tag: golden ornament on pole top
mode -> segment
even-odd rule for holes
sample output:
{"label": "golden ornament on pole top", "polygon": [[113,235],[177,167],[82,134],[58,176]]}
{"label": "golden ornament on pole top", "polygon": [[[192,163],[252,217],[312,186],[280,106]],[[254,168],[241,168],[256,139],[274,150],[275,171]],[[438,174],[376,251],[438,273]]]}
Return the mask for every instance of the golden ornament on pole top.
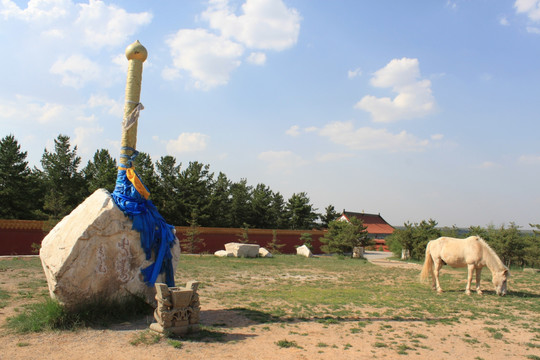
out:
{"label": "golden ornament on pole top", "polygon": [[143,63],[147,58],[148,54],[146,48],[137,40],[126,48],[125,55],[129,62],[128,67],[125,97],[124,115],[122,127],[121,149],[119,163],[120,167],[129,167],[129,157],[132,156],[136,148],[138,117],[140,110],[144,109],[140,102],[140,98],[142,77]]}

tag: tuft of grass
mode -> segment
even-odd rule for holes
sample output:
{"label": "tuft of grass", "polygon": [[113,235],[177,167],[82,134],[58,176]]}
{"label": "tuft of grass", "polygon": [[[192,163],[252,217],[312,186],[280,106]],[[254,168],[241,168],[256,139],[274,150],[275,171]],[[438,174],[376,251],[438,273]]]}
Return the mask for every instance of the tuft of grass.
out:
{"label": "tuft of grass", "polygon": [[172,339],[168,339],[167,342],[170,345],[174,348],[177,349],[182,349],[183,345],[183,343],[178,340]]}
{"label": "tuft of grass", "polygon": [[26,342],[20,342],[16,344],[19,347],[25,347],[30,346],[30,343]]}
{"label": "tuft of grass", "polygon": [[127,321],[145,315],[151,315],[154,309],[149,305],[140,297],[126,297],[126,298],[115,300],[94,300],[80,306],[75,309],[68,310],[57,301],[47,297],[44,301],[27,305],[18,315],[7,319],[7,328],[16,333],[22,334],[32,332],[38,332],[50,330],[72,330],[83,327],[90,326],[106,326],[113,323]]}
{"label": "tuft of grass", "polygon": [[16,333],[23,334],[33,332],[39,332],[47,330],[66,328],[65,324],[68,323],[74,324],[76,320],[72,318],[67,314],[62,306],[56,301],[49,298],[42,302],[28,305],[21,313],[13,317],[8,318],[6,324],[7,328]]}
{"label": "tuft of grass", "polygon": [[317,345],[317,347],[321,347],[322,348],[328,347],[329,345],[323,342],[319,342]]}
{"label": "tuft of grass", "polygon": [[161,339],[161,335],[158,333],[151,330],[146,330],[144,331],[135,333],[132,340],[130,342],[131,345],[135,346],[142,345],[147,345],[145,346],[157,344]]}
{"label": "tuft of grass", "polygon": [[397,353],[401,355],[408,355],[407,349],[408,350],[414,350],[414,349],[405,344],[401,343],[403,344],[399,344],[397,349]]}
{"label": "tuft of grass", "polygon": [[302,347],[298,345],[295,341],[291,341],[284,339],[285,340],[280,340],[276,342],[276,346],[277,345],[282,348],[293,348],[291,347],[302,349]]}
{"label": "tuft of grass", "polygon": [[334,318],[330,317],[326,317],[323,319],[318,319],[317,322],[320,323],[327,325],[334,324],[338,324],[340,323],[339,319]]}
{"label": "tuft of grass", "polygon": [[377,348],[384,348],[389,346],[385,343],[379,342],[375,342],[373,346]]}

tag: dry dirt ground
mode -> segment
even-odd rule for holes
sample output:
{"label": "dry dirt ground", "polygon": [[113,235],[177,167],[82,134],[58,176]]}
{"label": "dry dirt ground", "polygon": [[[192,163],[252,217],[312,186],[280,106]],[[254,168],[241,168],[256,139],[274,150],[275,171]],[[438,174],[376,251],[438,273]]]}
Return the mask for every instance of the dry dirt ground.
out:
{"label": "dry dirt ground", "polygon": [[[484,321],[470,321],[466,323],[432,325],[418,321],[393,321],[386,319],[353,319],[336,323],[327,323],[312,321],[261,324],[251,321],[240,313],[224,308],[217,302],[205,301],[203,289],[201,293],[201,325],[218,327],[225,335],[219,340],[181,341],[181,348],[176,348],[163,338],[157,343],[149,345],[132,345],[133,340],[139,336],[152,334],[147,330],[153,319],[147,318],[134,323],[121,324],[107,329],[87,329],[75,331],[48,332],[17,335],[8,333],[5,328],[0,328],[0,359],[93,359],[233,359],[237,360],[250,359],[286,360],[291,359],[429,359],[540,359],[540,349],[528,347],[524,344],[530,341],[530,333],[514,328],[503,340],[497,340],[484,330],[486,326]],[[17,293],[18,276],[22,270],[7,270],[0,273],[0,288]],[[0,326],[6,323],[6,318],[17,313],[12,304],[0,309]],[[419,266],[386,260],[374,260],[376,264],[382,266]],[[287,348],[276,345],[282,339],[298,345]],[[29,275],[43,280],[45,276],[37,272]],[[18,307],[26,300],[22,297],[18,302]]]}

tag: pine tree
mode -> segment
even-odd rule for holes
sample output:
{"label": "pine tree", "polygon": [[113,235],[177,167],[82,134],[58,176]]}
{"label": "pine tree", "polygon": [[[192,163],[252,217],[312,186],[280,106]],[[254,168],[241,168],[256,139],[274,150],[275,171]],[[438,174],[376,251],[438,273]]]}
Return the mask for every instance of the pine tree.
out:
{"label": "pine tree", "polygon": [[83,170],[84,177],[88,185],[89,192],[92,193],[98,189],[103,188],[110,192],[114,191],[118,169],[117,168],[116,160],[112,158],[107,149],[100,149],[95,152],[93,159],[93,161],[89,161],[87,165]]}
{"label": "pine tree", "polygon": [[209,210],[210,210],[209,226],[218,227],[230,227],[232,222],[231,215],[231,181],[227,179],[226,175],[220,172],[216,180],[213,184],[211,189]]}
{"label": "pine tree", "polygon": [[185,237],[180,240],[180,243],[184,252],[191,254],[197,253],[199,250],[199,248],[205,245],[204,239],[199,237],[200,234],[199,225],[197,222],[197,215],[194,211],[191,215],[191,219],[189,222],[189,228],[184,232]]}
{"label": "pine tree", "polygon": [[52,220],[58,220],[72,211],[76,206],[80,204],[88,193],[86,183],[82,174],[78,169],[81,159],[77,154],[77,147],[71,148],[69,136],[59,135],[54,141],[55,145],[55,149],[53,153],[45,149],[41,161],[43,169],[43,177],[46,186],[44,204],[44,210]]}
{"label": "pine tree", "polygon": [[36,210],[41,207],[40,196],[36,196],[40,190],[36,174],[31,171],[26,160],[27,152],[22,152],[20,146],[13,135],[9,135],[0,140],[0,218],[7,219],[34,219],[37,217]]}
{"label": "pine tree", "polygon": [[369,237],[366,227],[361,220],[355,217],[351,217],[350,221],[341,221],[337,220],[333,221],[329,224],[328,231],[320,240],[324,245],[320,248],[326,253],[336,253],[342,255],[346,253],[352,252],[355,247],[365,247],[372,244],[372,241]]}
{"label": "pine tree", "polygon": [[310,203],[310,200],[305,192],[301,192],[297,194],[293,194],[286,204],[286,210],[291,229],[312,229],[315,225],[315,221],[318,217],[313,207]]}
{"label": "pine tree", "polygon": [[324,214],[319,216],[321,220],[322,224],[321,224],[323,228],[328,228],[330,222],[334,221],[335,220],[339,217],[339,215],[335,210],[334,206],[333,205],[329,205],[325,208],[325,212]]}
{"label": "pine tree", "polygon": [[180,180],[180,170],[181,164],[176,165],[176,160],[173,156],[169,156],[160,157],[160,160],[156,162],[157,182],[157,187],[152,191],[152,198],[154,203],[162,215],[168,222],[178,226],[183,226],[189,223],[182,212]]}

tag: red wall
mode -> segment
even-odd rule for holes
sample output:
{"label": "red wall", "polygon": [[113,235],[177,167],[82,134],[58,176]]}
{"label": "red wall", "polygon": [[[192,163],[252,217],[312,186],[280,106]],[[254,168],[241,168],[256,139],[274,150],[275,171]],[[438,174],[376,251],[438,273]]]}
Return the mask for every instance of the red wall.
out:
{"label": "red wall", "polygon": [[[43,230],[45,222],[39,221],[17,220],[0,220],[0,255],[33,255],[32,243],[40,244],[47,233]],[[225,243],[234,242],[239,242],[244,229],[236,228],[204,228],[202,227],[197,229],[201,232],[198,237],[204,239],[204,245],[198,251],[198,253],[213,253],[218,250],[225,250]],[[320,230],[276,230],[276,235],[278,240],[278,244],[285,244],[278,250],[282,253],[287,254],[296,254],[296,247],[301,245],[300,236],[304,233],[310,233],[312,237],[313,254],[322,254],[320,249],[321,243],[319,239],[323,236],[325,232]],[[249,243],[257,244],[263,247],[267,247],[268,243],[272,242],[273,236],[273,230],[267,229],[249,229],[248,232]],[[187,238],[185,234],[189,227],[176,227],[176,234],[179,239]],[[375,240],[377,244],[374,249],[378,251],[381,245],[386,252],[388,250],[383,240]]]}
{"label": "red wall", "polygon": [[[47,232],[43,231],[44,222],[40,221],[14,220],[0,220],[0,255],[30,255],[35,254],[32,250],[32,243],[40,244]],[[231,242],[239,242],[240,236],[244,230],[237,228],[201,228],[199,237],[204,239],[205,245],[199,249],[198,253],[213,253],[218,250],[225,250],[224,244]],[[276,230],[278,244],[285,244],[280,250],[281,253],[287,253],[292,254],[296,253],[296,246],[303,245],[299,239],[302,233],[312,233],[312,244],[314,249],[314,253],[321,253],[319,238],[323,236],[324,231],[288,230]],[[264,248],[273,238],[273,231],[264,229],[248,229],[249,243],[258,244]],[[176,234],[179,239],[185,238],[185,231],[190,227],[176,227],[177,232]]]}
{"label": "red wall", "polygon": [[[239,228],[199,228],[200,234],[198,237],[203,239],[205,244],[199,251],[199,253],[213,253],[218,250],[225,250],[225,243],[234,242],[240,242],[241,235],[243,230]],[[282,253],[289,254],[296,254],[296,246],[300,246],[304,243],[300,239],[301,234],[305,233],[309,233],[313,236],[311,242],[313,249],[313,253],[318,254],[323,252],[320,249],[321,243],[319,240],[325,233],[319,230],[276,230],[276,236],[279,244],[284,244],[284,246],[278,250]],[[249,229],[248,232],[249,243],[257,244],[265,248],[273,239],[273,230],[267,229]],[[176,227],[176,234],[179,239],[186,238],[185,232],[190,227]]]}
{"label": "red wall", "polygon": [[40,221],[16,220],[0,220],[0,255],[31,255],[36,253],[32,251],[32,243],[40,244],[47,233],[43,231],[44,222]]}

